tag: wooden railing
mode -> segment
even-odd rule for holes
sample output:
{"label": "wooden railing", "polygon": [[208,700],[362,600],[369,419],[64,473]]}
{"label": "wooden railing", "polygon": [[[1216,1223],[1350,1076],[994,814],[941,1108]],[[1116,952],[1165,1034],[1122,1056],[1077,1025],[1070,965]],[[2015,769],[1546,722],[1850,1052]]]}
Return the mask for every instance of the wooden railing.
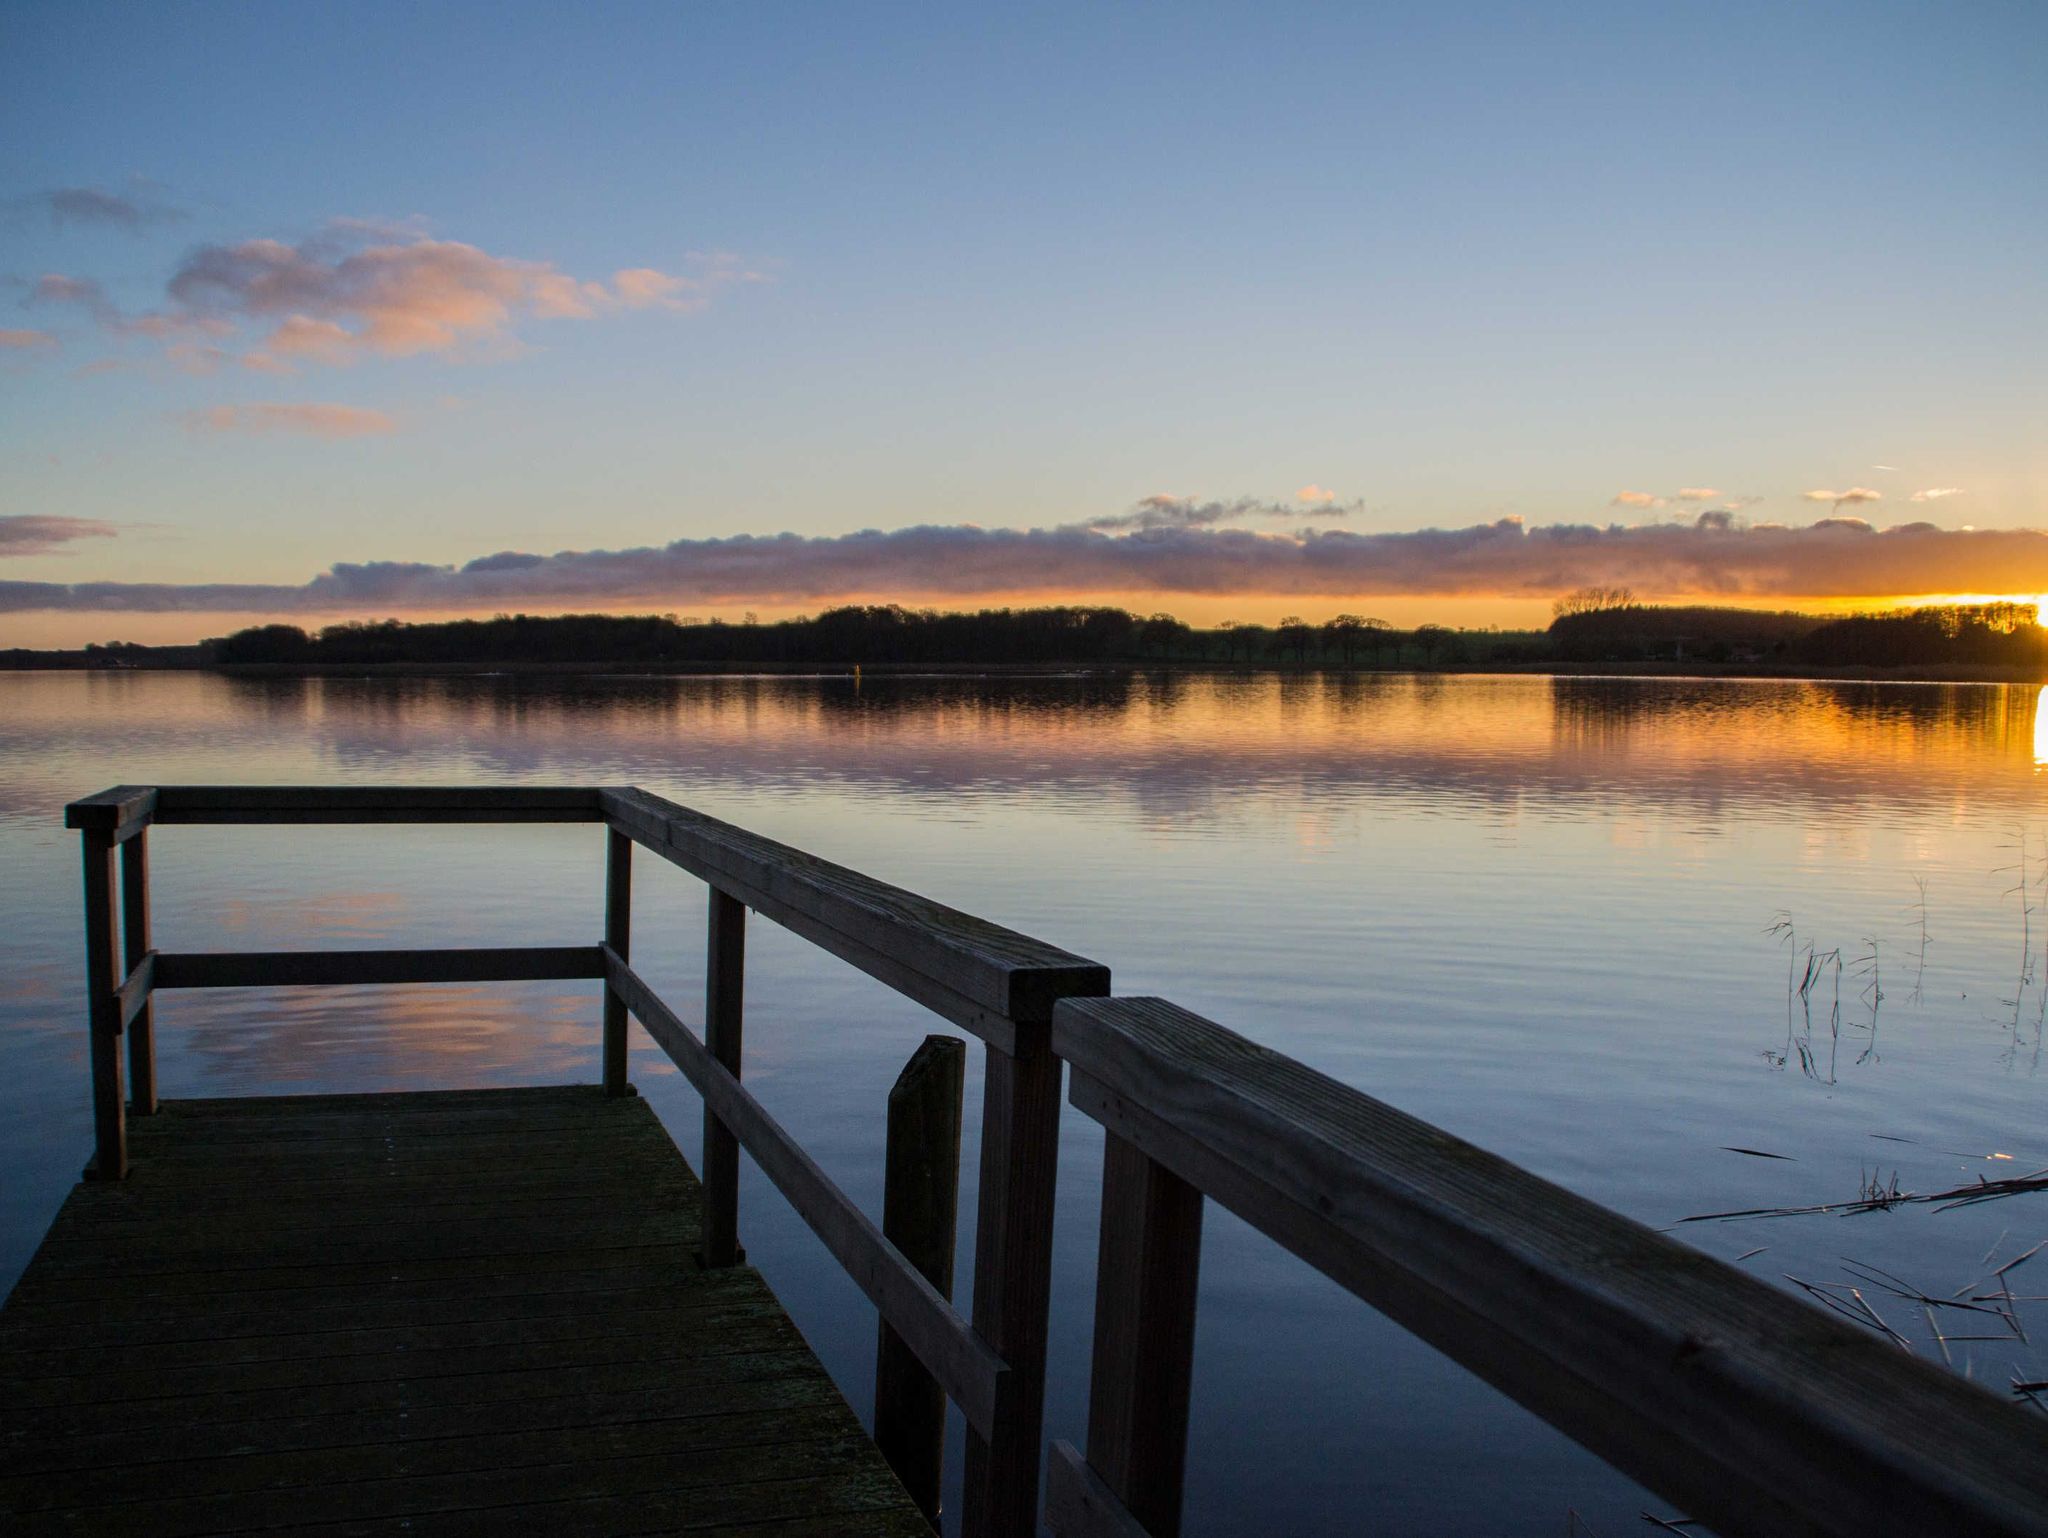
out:
{"label": "wooden railing", "polygon": [[[1045,1514],[1057,1538],[1173,1538],[1181,1519],[1202,1211],[1212,1199],[1703,1523],[1731,1534],[2048,1534],[2048,1430],[1986,1392],[1736,1271],[1161,999],[1109,999],[1106,968],[630,788],[298,789],[124,787],[72,804],[66,821],[83,832],[97,1174],[117,1179],[126,1169],[121,1037],[126,1032],[133,1114],[155,1109],[150,999],[155,988],[576,978],[603,979],[602,1078],[609,1093],[625,1093],[627,1015],[663,1047],[704,1098],[705,1260],[737,1259],[737,1149],[744,1147],[876,1305],[885,1329],[961,1410],[969,1428],[963,1532],[1020,1535],[1035,1531],[1061,1062],[1071,1064],[1070,1099],[1107,1134],[1086,1453],[1055,1443]],[[588,821],[608,826],[605,938],[595,947],[216,954],[157,953],[150,945],[146,834],[152,823],[515,822]],[[932,1009],[988,1044],[971,1319],[870,1221],[742,1084],[744,917],[750,907]],[[631,854],[637,844],[710,885],[704,1036],[694,1034],[630,966]]]}
{"label": "wooden railing", "polygon": [[[125,1032],[133,1114],[156,1109],[151,993],[164,988],[570,979],[603,980],[602,1079],[608,1093],[626,1094],[626,1017],[632,1014],[704,1098],[704,1262],[719,1267],[738,1260],[738,1149],[744,1147],[876,1306],[883,1320],[962,1413],[967,1427],[963,1533],[1022,1536],[1035,1531],[1061,1070],[1048,1045],[1052,1005],[1062,997],[1106,994],[1110,976],[1100,965],[631,788],[284,788],[119,787],[71,804],[66,824],[82,831],[96,1154],[89,1176],[118,1180],[128,1171],[120,1038]],[[605,937],[600,945],[482,949],[201,954],[156,952],[150,944],[146,835],[153,824],[591,822],[608,826]],[[890,1241],[741,1082],[746,910],[753,909],[935,1011],[987,1043],[971,1322]],[[636,845],[705,881],[710,889],[704,1036],[695,1035],[630,965],[631,855]],[[125,924],[115,915],[117,850]]]}
{"label": "wooden railing", "polygon": [[2048,1534],[2048,1429],[1967,1382],[1756,1280],[1162,999],[1064,1001],[1055,1011],[1054,1051],[1071,1065],[1070,1100],[1107,1133],[1086,1456],[1056,1443],[1048,1488],[1048,1519],[1057,1538],[1178,1532],[1203,1201],[1210,1198],[1707,1526],[1727,1534]]}

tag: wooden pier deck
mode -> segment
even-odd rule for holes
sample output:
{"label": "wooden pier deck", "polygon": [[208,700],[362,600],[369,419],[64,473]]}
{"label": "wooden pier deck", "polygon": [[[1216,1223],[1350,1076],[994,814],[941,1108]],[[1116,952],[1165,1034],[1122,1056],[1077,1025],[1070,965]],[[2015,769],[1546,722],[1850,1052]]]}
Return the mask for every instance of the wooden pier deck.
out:
{"label": "wooden pier deck", "polygon": [[[1717,1533],[1842,1538],[2048,1538],[2048,1422],[1954,1373],[1163,999],[1114,997],[1103,965],[629,786],[115,786],[65,808],[82,848],[94,1159],[0,1320],[0,1527],[14,1533],[611,1534],[673,1532],[877,1535],[922,1532],[938,1510],[949,1404],[965,1424],[957,1529],[966,1538],[1036,1538],[1044,1521],[1057,1538],[1176,1538],[1182,1524],[1203,1212],[1215,1203]],[[596,945],[212,953],[158,950],[151,937],[150,832],[158,826],[586,823],[603,829],[603,929]],[[577,1089],[157,1103],[153,997],[163,990],[517,981],[597,981],[600,1086]],[[927,1037],[889,1095],[881,1222],[853,1201],[742,1081],[748,915],[778,924],[984,1044],[970,1314],[952,1302],[965,1046]],[[870,1442],[738,1245],[742,1149],[877,1310],[875,1437]],[[1104,1135],[1086,1443],[1041,1452],[1062,1092]],[[632,965],[634,851],[702,880],[707,892],[701,1036]],[[637,1022],[702,1098],[702,1187],[627,1082],[629,1022]]]}
{"label": "wooden pier deck", "polygon": [[0,1523],[11,1534],[528,1534],[909,1535],[931,1531],[773,1294],[749,1266],[700,1270],[701,1187],[645,1101],[586,1087],[168,1102],[131,1124],[129,1177],[77,1186],[0,1315]]}

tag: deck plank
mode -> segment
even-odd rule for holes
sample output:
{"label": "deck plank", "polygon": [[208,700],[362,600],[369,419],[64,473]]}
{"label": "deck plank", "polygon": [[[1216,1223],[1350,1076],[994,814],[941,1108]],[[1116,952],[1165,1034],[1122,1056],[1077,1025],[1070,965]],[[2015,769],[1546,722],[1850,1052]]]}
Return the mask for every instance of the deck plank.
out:
{"label": "deck plank", "polygon": [[76,1187],[0,1314],[0,1513],[10,1534],[473,1533],[831,1532],[889,1537],[930,1532],[791,1321],[752,1268],[698,1269],[701,1188],[645,1102],[574,1088],[165,1102],[160,1115],[134,1121],[128,1180]]}

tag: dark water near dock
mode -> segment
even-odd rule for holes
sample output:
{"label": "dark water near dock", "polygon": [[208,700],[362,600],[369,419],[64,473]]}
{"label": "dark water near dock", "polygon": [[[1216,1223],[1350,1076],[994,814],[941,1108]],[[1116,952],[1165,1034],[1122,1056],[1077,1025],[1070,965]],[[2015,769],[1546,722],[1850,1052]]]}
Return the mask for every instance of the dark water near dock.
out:
{"label": "dark water near dock", "polygon": [[[1873,1179],[1923,1193],[2048,1167],[2040,1041],[2048,1014],[2048,722],[2034,687],[1395,676],[833,679],[227,679],[195,674],[5,674],[0,695],[0,1286],[13,1282],[89,1150],[76,845],[59,825],[64,801],[116,782],[634,783],[1106,962],[1121,993],[1161,993],[1642,1220],[1851,1200]],[[1574,1508],[1602,1533],[1631,1529],[1654,1501],[1213,1207],[1205,1236],[1187,1531],[1558,1533]],[[590,942],[601,923],[602,835],[593,827],[163,829],[152,837],[158,943],[170,950]],[[563,1082],[597,1074],[595,984],[159,995],[162,1091],[171,1096]],[[933,1017],[764,922],[750,936],[747,1079],[854,1197],[878,1212],[884,1097]],[[1847,1286],[1846,1259],[1943,1298],[2048,1237],[2048,1193],[1967,1206],[1683,1226],[1687,1242],[1771,1277]],[[856,1405],[867,1408],[873,1312],[751,1168],[741,1191],[744,1242]],[[1064,1130],[1048,1432],[1081,1441],[1101,1133],[1070,1110]],[[636,874],[635,964],[694,1020],[701,975],[703,889],[650,860]],[[2048,1375],[2045,1353],[2005,1329],[1948,1323],[1952,1364],[1995,1389]],[[631,1070],[687,1154],[697,1149],[698,1102],[642,1037]],[[2048,1327],[2048,1251],[2008,1273],[2018,1319]],[[1865,1296],[1916,1351],[1942,1354],[1921,1308],[1864,1285]],[[977,1138],[979,1050],[971,1054],[967,1147]],[[963,1171],[962,1235],[972,1235],[973,1159]]]}

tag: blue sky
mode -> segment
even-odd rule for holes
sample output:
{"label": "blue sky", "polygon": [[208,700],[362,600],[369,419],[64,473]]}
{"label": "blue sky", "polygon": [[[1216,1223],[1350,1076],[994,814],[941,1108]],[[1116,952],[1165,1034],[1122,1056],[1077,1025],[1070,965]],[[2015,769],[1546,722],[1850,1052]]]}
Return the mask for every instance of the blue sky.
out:
{"label": "blue sky", "polygon": [[[1044,529],[1112,516],[1157,493],[1343,511],[1353,532],[1671,520],[1725,497],[1744,519],[1804,524],[1833,513],[2004,529],[2048,523],[2048,325],[2048,12],[2034,5],[1635,5],[1555,7],[1049,7],[974,17],[902,7],[12,5],[0,21],[0,332],[21,334],[0,356],[0,516],[110,523],[113,532],[0,544],[0,583],[300,584],[335,562],[461,563],[497,551],[613,550],[729,536],[965,525]],[[196,258],[262,240],[332,269],[351,252],[460,244],[524,285],[539,271],[594,288],[581,316],[523,289],[500,323],[401,350],[362,340],[375,319],[323,288],[318,323],[355,339],[275,357],[264,350],[293,309],[208,289],[202,330],[135,336],[135,316],[195,318],[165,287]],[[104,613],[0,612],[0,639],[104,633]],[[1453,617],[1539,613],[1538,595],[1445,585]],[[780,590],[709,598],[689,587],[659,609],[817,608]],[[216,613],[164,612],[114,628],[165,636],[218,631]],[[138,217],[59,216],[59,189],[104,192]],[[48,274],[102,284],[103,308],[36,295]],[[644,269],[686,285],[639,304],[615,275]],[[1156,600],[1196,617],[1232,607],[1214,592]],[[1807,492],[1875,491],[1839,510]]]}

